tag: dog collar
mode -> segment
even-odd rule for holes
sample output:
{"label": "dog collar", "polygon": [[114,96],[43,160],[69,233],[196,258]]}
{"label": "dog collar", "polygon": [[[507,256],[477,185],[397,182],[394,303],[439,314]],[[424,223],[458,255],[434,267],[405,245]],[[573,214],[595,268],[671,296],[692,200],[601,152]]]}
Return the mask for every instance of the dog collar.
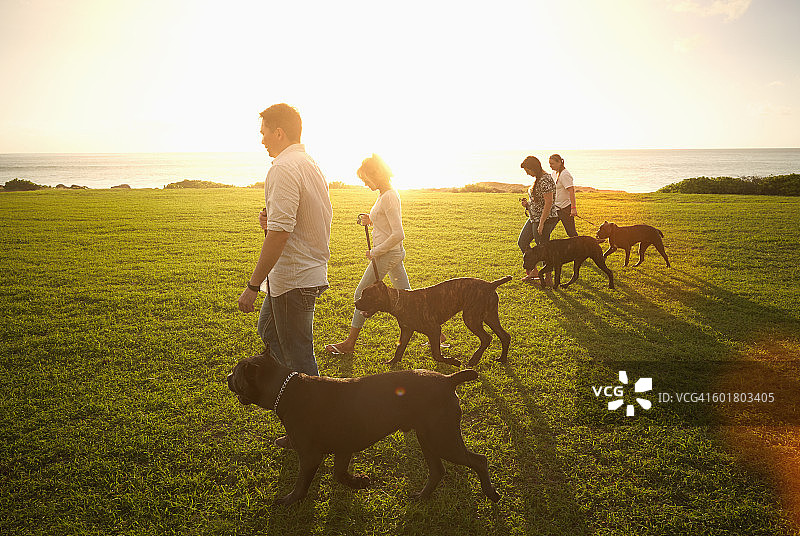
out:
{"label": "dog collar", "polygon": [[295,371],[289,374],[284,381],[275,401],[273,408],[273,412],[277,413],[278,406],[285,389],[290,380],[299,372]]}

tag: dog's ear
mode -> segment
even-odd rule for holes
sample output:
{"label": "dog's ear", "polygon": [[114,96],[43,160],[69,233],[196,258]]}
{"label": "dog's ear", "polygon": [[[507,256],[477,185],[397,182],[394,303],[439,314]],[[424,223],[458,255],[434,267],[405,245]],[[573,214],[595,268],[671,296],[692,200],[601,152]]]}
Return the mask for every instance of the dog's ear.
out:
{"label": "dog's ear", "polygon": [[268,344],[263,351],[252,359],[251,363],[257,366],[261,367],[266,370],[271,370],[278,367],[279,364],[275,356],[271,351],[271,350]]}

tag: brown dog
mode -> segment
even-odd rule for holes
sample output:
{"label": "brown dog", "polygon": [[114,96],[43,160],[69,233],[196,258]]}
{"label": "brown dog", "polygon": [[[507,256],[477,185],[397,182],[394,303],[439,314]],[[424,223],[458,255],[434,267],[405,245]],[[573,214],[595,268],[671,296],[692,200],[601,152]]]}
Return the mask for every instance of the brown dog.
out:
{"label": "brown dog", "polygon": [[561,285],[565,288],[578,279],[580,266],[587,258],[591,258],[599,268],[605,272],[609,280],[609,288],[613,290],[613,274],[605,264],[601,249],[596,239],[589,236],[578,236],[565,239],[556,239],[545,242],[527,250],[523,256],[523,266],[525,270],[532,270],[540,260],[545,263],[543,268],[539,272],[539,280],[544,289],[544,273],[555,270],[554,283],[554,289],[560,286],[561,268],[564,263],[574,261],[572,278],[566,283]]}
{"label": "brown dog", "polygon": [[633,266],[638,266],[643,262],[645,250],[652,244],[659,252],[666,262],[667,267],[671,267],[662,241],[663,233],[657,228],[646,225],[639,225],[620,227],[612,222],[604,221],[597,232],[596,236],[598,240],[609,239],[610,248],[604,253],[604,259],[619,248],[625,249],[625,261],[624,266],[628,266],[631,247],[639,242],[639,261]]}
{"label": "brown dog", "polygon": [[484,494],[494,502],[501,498],[490,480],[487,458],[466,449],[460,430],[461,409],[455,389],[460,383],[477,379],[478,375],[474,370],[466,369],[450,375],[424,370],[400,371],[349,379],[339,379],[294,373],[277,362],[266,349],[264,353],[239,361],[227,379],[229,388],[244,405],[254,403],[265,409],[273,409],[282,422],[299,458],[299,472],[293,491],[275,503],[288,505],[305,497],[311,482],[325,455],[334,453],[334,475],[336,480],[354,489],[365,488],[370,482],[369,477],[351,475],[347,470],[353,453],[364,449],[397,430],[415,430],[429,469],[429,478],[417,497],[427,497],[433,492],[445,472],[442,459],[472,468],[478,474]]}
{"label": "brown dog", "polygon": [[483,327],[483,323],[487,324],[500,339],[503,351],[497,361],[506,362],[511,338],[501,325],[498,312],[499,298],[496,292],[497,287],[511,280],[510,275],[492,282],[474,278],[458,278],[448,280],[433,286],[409,291],[387,287],[381,280],[365,288],[355,306],[367,317],[379,311],[387,312],[397,318],[401,330],[399,343],[393,358],[386,363],[391,364],[399,362],[414,332],[420,332],[428,337],[434,360],[458,366],[462,364],[458,359],[442,357],[440,347],[441,325],[461,310],[465,324],[480,340],[480,346],[468,362],[469,367],[477,364],[485,350],[489,347],[492,337]]}

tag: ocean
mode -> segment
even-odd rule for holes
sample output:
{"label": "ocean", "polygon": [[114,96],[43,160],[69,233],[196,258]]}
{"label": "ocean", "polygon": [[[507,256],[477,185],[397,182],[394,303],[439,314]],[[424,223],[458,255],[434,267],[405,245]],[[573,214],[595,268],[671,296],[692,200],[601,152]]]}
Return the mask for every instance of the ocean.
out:
{"label": "ocean", "polygon": [[[0,183],[17,178],[48,186],[77,185],[92,188],[107,188],[123,184],[136,188],[162,188],[167,184],[184,180],[204,180],[239,186],[248,186],[263,181],[271,160],[265,152],[233,153],[144,153],[122,154],[0,154]],[[629,192],[652,192],[665,185],[691,177],[706,176],[748,177],[800,173],[800,148],[784,149],[610,150],[589,150],[559,151],[578,185],[610,190],[621,190]],[[449,187],[484,181],[492,181],[527,184],[529,179],[518,166],[528,153],[539,157],[547,170],[547,159],[552,151],[495,151],[443,156],[448,165],[414,167],[412,158],[394,180],[397,188]],[[326,162],[320,158],[319,162],[329,181],[360,184],[354,173],[360,162],[349,163]]]}

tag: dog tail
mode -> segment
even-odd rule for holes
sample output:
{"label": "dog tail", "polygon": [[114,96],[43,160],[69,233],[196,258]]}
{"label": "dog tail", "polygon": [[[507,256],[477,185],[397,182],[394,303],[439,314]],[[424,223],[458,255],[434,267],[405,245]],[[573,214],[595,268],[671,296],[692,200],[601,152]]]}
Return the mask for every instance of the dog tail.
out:
{"label": "dog tail", "polygon": [[491,282],[491,283],[495,288],[495,289],[501,285],[510,281],[513,279],[512,276],[506,276],[504,277],[496,280]]}
{"label": "dog tail", "polygon": [[478,378],[478,372],[472,369],[465,369],[460,371],[453,374],[447,376],[451,383],[454,388],[462,383],[469,381],[472,381]]}
{"label": "dog tail", "polygon": [[659,229],[656,229],[661,237],[663,238],[664,237],[664,233]]}

